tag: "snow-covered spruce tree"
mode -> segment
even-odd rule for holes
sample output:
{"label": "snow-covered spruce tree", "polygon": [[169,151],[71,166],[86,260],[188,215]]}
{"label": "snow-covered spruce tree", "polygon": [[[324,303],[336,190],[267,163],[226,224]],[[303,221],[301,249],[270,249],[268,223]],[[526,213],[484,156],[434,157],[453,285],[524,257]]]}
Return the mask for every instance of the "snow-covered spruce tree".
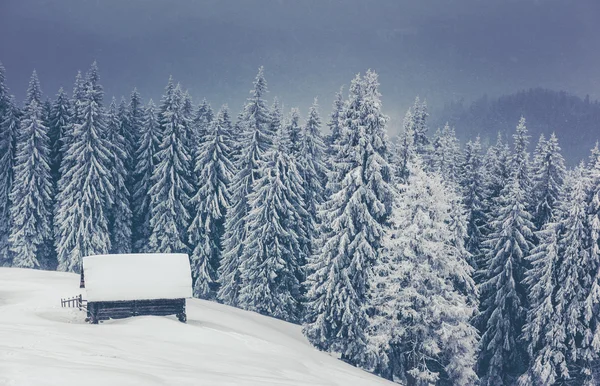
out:
{"label": "snow-covered spruce tree", "polygon": [[445,181],[457,185],[460,181],[461,173],[460,166],[463,162],[459,141],[456,137],[454,128],[451,128],[447,122],[443,129],[436,132],[432,145],[432,150],[429,159],[429,169],[440,173]]}
{"label": "snow-covered spruce tree", "polygon": [[130,127],[129,135],[132,137],[125,139],[129,147],[127,150],[130,155],[130,161],[133,163],[130,166],[130,171],[135,168],[136,158],[135,154],[139,146],[140,134],[143,130],[142,126],[144,125],[145,119],[145,108],[141,96],[137,90],[137,88],[134,88],[130,96],[127,108],[129,113],[128,120]]}
{"label": "snow-covered spruce tree", "polygon": [[532,203],[533,217],[533,222],[537,229],[541,229],[544,225],[552,220],[554,212],[557,207],[564,178],[566,171],[564,163],[564,159],[561,155],[557,137],[553,133],[547,141],[541,136],[535,151],[532,171],[533,177]]}
{"label": "snow-covered spruce tree", "polygon": [[14,257],[13,266],[27,268],[43,268],[49,265],[47,261],[50,257],[45,247],[52,234],[51,218],[52,212],[52,181],[50,169],[50,153],[48,133],[48,129],[44,124],[42,105],[38,102],[41,92],[35,71],[31,79],[27,97],[28,102],[24,109],[17,140],[16,152],[14,168],[14,180],[11,188],[10,199],[11,204],[10,215],[11,230],[9,240],[11,251]]}
{"label": "snow-covered spruce tree", "polygon": [[231,185],[231,200],[232,204],[226,215],[222,262],[219,268],[219,285],[218,298],[226,304],[234,306],[238,304],[238,297],[240,286],[240,274],[241,256],[244,250],[244,245],[246,238],[247,218],[249,210],[248,196],[253,190],[253,184],[260,176],[260,169],[267,158],[266,153],[271,149],[273,142],[270,130],[271,122],[271,116],[265,101],[265,96],[267,92],[267,85],[264,73],[263,67],[260,67],[254,82],[254,87],[244,109],[239,127],[243,129],[241,136],[242,143],[236,167],[237,171]]}
{"label": "snow-covered spruce tree", "polygon": [[152,174],[156,164],[156,157],[161,141],[160,128],[153,100],[150,100],[144,112],[144,119],[139,131],[139,146],[136,152],[136,166],[134,172],[134,178],[135,182],[133,194],[133,227],[132,231],[133,243],[133,250],[137,252],[149,252],[149,240],[151,233],[150,221],[151,215],[151,198],[149,192],[152,178]]}
{"label": "snow-covered spruce tree", "polygon": [[234,167],[230,160],[230,142],[227,112],[227,106],[224,105],[210,124],[203,136],[203,141],[195,161],[195,172],[198,176],[198,184],[199,188],[191,200],[193,219],[188,230],[190,244],[192,248],[191,262],[194,281],[194,296],[206,299],[214,299],[216,295],[217,271],[221,259],[222,239],[224,232],[224,222],[227,209],[230,205],[229,185],[233,177]]}
{"label": "snow-covered spruce tree", "polygon": [[416,154],[414,146],[414,122],[412,110],[410,108],[406,113],[403,122],[403,130],[398,139],[395,149],[395,155],[394,159],[395,163],[395,171],[396,179],[401,183],[406,183],[409,175],[409,164],[414,161],[414,158]]}
{"label": "snow-covered spruce tree", "polygon": [[307,214],[304,208],[303,198],[304,193],[302,176],[296,166],[297,162],[285,143],[287,133],[280,132],[277,139],[278,143],[275,149],[267,154],[267,160],[262,166],[260,176],[253,184],[253,192],[248,195],[250,210],[246,220],[248,231],[241,259],[240,275],[242,283],[240,287],[238,304],[242,308],[292,322],[301,321],[301,282],[303,278],[302,265],[306,258],[303,246],[307,244],[307,234],[304,225]]}
{"label": "snow-covered spruce tree", "polygon": [[386,116],[382,115],[377,76],[374,72],[368,71],[363,81],[358,74],[350,86],[349,98],[344,111],[339,149],[335,154],[334,165],[341,165],[343,172],[339,190],[328,198],[321,213],[322,237],[318,254],[311,257],[308,267],[309,276],[307,280],[308,289],[306,322],[303,330],[310,342],[318,348],[341,353],[343,359],[352,363],[362,363],[366,343],[365,332],[367,317],[365,307],[367,300],[368,278],[372,268],[378,258],[378,253],[391,211],[392,201],[391,168],[388,163],[389,145],[385,132]]}
{"label": "snow-covered spruce tree", "polygon": [[204,141],[204,137],[205,137],[209,129],[210,124],[214,118],[214,112],[209,102],[204,98],[201,103],[198,107],[193,119],[194,125],[194,137],[195,151],[198,151],[198,149]]}
{"label": "snow-covered spruce tree", "polygon": [[283,130],[283,118],[282,107],[277,97],[275,97],[272,104],[270,108],[270,118],[269,131],[270,135],[274,138]]}
{"label": "snow-covered spruce tree", "polygon": [[110,252],[116,254],[131,253],[131,238],[132,216],[130,204],[130,195],[127,183],[129,180],[129,174],[126,165],[128,161],[127,142],[123,134],[126,130],[122,127],[129,124],[123,120],[124,116],[122,109],[123,102],[117,111],[116,100],[113,98],[106,114],[107,132],[106,138],[110,146],[110,178],[112,186],[114,187],[112,200],[112,205],[108,212],[109,226],[111,245]]}
{"label": "snow-covered spruce tree", "polygon": [[327,124],[329,128],[330,132],[325,138],[326,152],[327,155],[326,162],[328,172],[327,177],[327,181],[325,189],[325,196],[329,196],[340,189],[340,181],[342,170],[343,168],[339,165],[335,165],[336,160],[340,159],[337,154],[340,149],[339,145],[341,137],[343,114],[344,114],[345,102],[343,99],[343,88],[342,86],[337,94],[332,107],[332,112],[329,120]]}
{"label": "snow-covered spruce tree", "polygon": [[465,245],[466,250],[470,253],[471,257],[470,264],[477,270],[478,264],[482,259],[483,252],[482,243],[484,239],[483,229],[487,222],[484,203],[485,195],[485,190],[483,174],[483,162],[481,152],[480,138],[478,137],[473,141],[469,141],[465,147],[465,160],[462,168],[463,170],[461,183],[463,194],[463,200],[467,215],[467,239]]}
{"label": "snow-covered spruce tree", "polygon": [[[516,173],[516,177],[519,181],[521,188],[526,196],[530,200],[532,190],[532,182],[530,172],[529,155],[528,151],[529,139],[528,131],[526,125],[526,121],[524,117],[521,117],[517,126],[516,131],[513,135],[514,143],[514,150],[511,161],[512,173]],[[530,209],[531,204],[529,201],[528,205],[528,209]]]}
{"label": "snow-covered spruce tree", "polygon": [[[101,87],[88,79],[85,86],[85,98],[77,103],[80,123],[74,123],[68,148],[64,156],[54,222],[59,271],[80,272],[82,257],[97,254],[107,254],[110,250],[110,233],[108,227],[108,210],[111,206],[114,188],[111,183],[111,146],[106,137],[106,123],[101,104],[103,96]],[[96,72],[95,81],[99,81]]]}
{"label": "snow-covered spruce tree", "polygon": [[487,247],[486,256],[486,276],[479,289],[481,296],[479,323],[482,327],[482,342],[478,370],[483,385],[505,385],[512,384],[517,376],[521,374],[526,364],[526,352],[520,338],[528,306],[526,288],[523,283],[526,266],[524,259],[532,248],[533,228],[530,215],[527,211],[527,199],[519,178],[519,169],[515,168],[508,183],[502,191],[498,203],[499,207],[491,224],[491,233],[483,244]]}
{"label": "snow-covered spruce tree", "polygon": [[[11,206],[10,193],[13,185],[17,135],[19,131],[21,113],[14,102],[13,97],[5,93],[4,96],[5,100],[1,101],[2,105],[0,128],[0,266],[10,266],[12,263],[12,256],[9,246],[9,237],[11,228],[10,223],[10,210]],[[3,70],[0,65],[0,77]],[[0,91],[4,84],[0,83]]]}
{"label": "snow-covered spruce tree", "polygon": [[[484,157],[483,164],[483,178],[485,189],[484,204],[488,218],[495,218],[499,209],[499,198],[503,190],[508,183],[510,177],[511,165],[510,161],[511,153],[508,144],[504,143],[499,132],[496,143],[493,146],[489,147]],[[479,269],[485,272],[485,263],[481,262]],[[476,275],[476,280],[479,284],[480,271]],[[486,226],[489,233],[489,222]]]}
{"label": "snow-covered spruce tree", "polygon": [[332,110],[331,115],[329,121],[327,125],[329,129],[329,134],[325,138],[325,143],[327,147],[328,151],[332,150],[333,144],[339,140],[341,136],[341,117],[343,113],[344,106],[343,91],[343,85],[335,95],[335,99],[332,106]]}
{"label": "snow-covered spruce tree", "polygon": [[54,183],[57,184],[60,177],[60,166],[62,162],[63,152],[66,142],[66,137],[71,121],[71,107],[69,99],[63,88],[60,88],[51,109],[49,130],[50,148],[50,154],[51,170]]}
{"label": "snow-covered spruce tree", "polygon": [[598,360],[599,316],[600,290],[598,280],[600,262],[593,243],[590,248],[590,238],[594,233],[594,216],[588,215],[589,181],[585,175],[584,166],[580,164],[566,180],[565,198],[559,207],[560,219],[558,223],[549,223],[541,233],[542,241],[532,255],[533,268],[528,272],[527,283],[532,286],[531,297],[532,303],[524,333],[532,359],[528,371],[520,379],[521,385],[542,385],[563,384],[594,385],[598,384],[598,374],[593,370]]}
{"label": "snow-covered spruce tree", "polygon": [[412,110],[413,128],[413,143],[416,153],[419,154],[423,158],[424,162],[427,161],[429,154],[431,151],[431,144],[427,135],[428,130],[427,119],[429,115],[426,102],[425,101],[421,102],[419,97],[416,97]]}
{"label": "snow-covered spruce tree", "polygon": [[315,244],[319,236],[317,227],[318,221],[318,209],[325,199],[325,186],[327,181],[326,152],[325,145],[321,136],[321,122],[318,110],[319,108],[317,99],[315,98],[308,115],[304,129],[302,145],[299,157],[299,170],[301,171],[304,183],[304,195],[303,197],[307,213],[306,222],[306,229],[308,233],[309,241],[307,256],[309,256],[316,252]]}
{"label": "snow-covered spruce tree", "polygon": [[[182,94],[181,99],[181,115],[183,120],[184,130],[184,142],[185,146],[189,149],[189,153],[192,158],[195,153],[197,149],[196,136],[196,129],[194,125],[194,110],[193,101],[191,96],[187,90]],[[195,183],[194,175],[190,174],[191,182]],[[176,88],[181,89],[179,82]]]}
{"label": "snow-covered spruce tree", "polygon": [[161,142],[155,158],[156,162],[152,174],[149,192],[151,200],[151,217],[150,221],[151,233],[149,240],[149,249],[154,252],[164,253],[187,252],[187,229],[189,225],[190,215],[188,210],[189,198],[194,189],[190,183],[191,166],[191,158],[190,151],[186,144],[186,119],[183,115],[182,108],[183,97],[179,86],[175,87],[172,78],[170,78],[161,101],[159,117]]}
{"label": "snow-covered spruce tree", "polygon": [[291,155],[297,159],[299,157],[302,145],[302,129],[300,123],[300,116],[298,108],[292,108],[286,120],[284,128],[284,139],[285,145],[288,149],[290,155]]}
{"label": "snow-covered spruce tree", "polygon": [[474,283],[471,277],[472,268],[466,263],[455,243],[453,230],[449,226],[455,193],[446,187],[438,173],[427,174],[423,171],[420,160],[409,164],[410,172],[407,184],[401,186],[401,193],[397,195],[392,220],[393,224],[385,239],[381,258],[376,265],[370,292],[370,305],[372,309],[368,331],[370,364],[375,372],[386,378],[416,385],[476,385],[478,380],[474,370],[478,349],[478,332],[468,323],[476,309],[456,283],[473,288]]}
{"label": "snow-covered spruce tree", "polygon": [[[589,254],[589,259],[577,263],[581,271],[580,277],[585,278],[578,283],[586,283],[587,287],[581,289],[588,290],[585,300],[585,312],[583,312],[583,321],[584,329],[579,358],[583,362],[580,366],[584,375],[586,385],[598,384],[600,380],[600,290],[600,173],[600,156],[596,153],[594,165],[588,168],[588,172],[582,172],[588,182],[586,194],[587,219]],[[565,244],[569,245],[568,239]]]}

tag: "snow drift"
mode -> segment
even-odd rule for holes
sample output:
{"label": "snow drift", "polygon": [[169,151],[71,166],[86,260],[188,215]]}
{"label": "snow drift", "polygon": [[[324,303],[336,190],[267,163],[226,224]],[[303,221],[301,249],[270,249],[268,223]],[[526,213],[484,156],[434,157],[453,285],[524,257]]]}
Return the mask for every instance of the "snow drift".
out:
{"label": "snow drift", "polygon": [[7,268],[0,268],[0,385],[22,386],[33,385],[142,385],[146,386],[163,385],[393,385],[388,382],[346,364],[311,347],[302,335],[299,326],[215,303],[194,299],[188,300],[188,324],[179,323],[175,317],[139,317],[105,322],[99,325],[85,324],[85,313],[75,309],[60,308],[60,298],[79,294],[79,276],[74,274]]}

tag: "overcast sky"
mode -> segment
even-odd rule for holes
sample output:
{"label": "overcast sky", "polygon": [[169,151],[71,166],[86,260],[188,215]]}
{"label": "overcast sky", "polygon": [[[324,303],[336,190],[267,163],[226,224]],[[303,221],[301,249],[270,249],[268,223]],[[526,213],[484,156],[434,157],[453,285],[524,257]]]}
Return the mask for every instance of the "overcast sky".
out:
{"label": "overcast sky", "polygon": [[170,74],[188,90],[197,102],[204,96],[216,107],[227,101],[235,115],[246,97],[258,67],[264,64],[271,97],[278,96],[287,107],[299,106],[304,113],[314,96],[318,96],[324,112],[328,112],[335,92],[358,72],[371,68],[379,72],[385,111],[397,122],[416,94],[426,98],[434,109],[453,99],[473,99],[485,93],[493,95],[538,86],[565,90],[583,96],[600,97],[600,0],[229,0],[0,0],[0,58],[7,70],[8,85],[19,99],[23,98],[31,71],[37,69],[45,93],[53,96],[61,85],[70,91],[77,69],[85,70],[97,59],[107,97],[126,95],[136,86],[144,97],[158,100]]}

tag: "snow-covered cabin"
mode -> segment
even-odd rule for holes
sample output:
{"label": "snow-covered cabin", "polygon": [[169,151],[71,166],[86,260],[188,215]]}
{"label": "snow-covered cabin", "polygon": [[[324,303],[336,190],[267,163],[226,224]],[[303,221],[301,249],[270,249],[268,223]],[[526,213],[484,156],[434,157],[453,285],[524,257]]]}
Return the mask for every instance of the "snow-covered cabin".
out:
{"label": "snow-covered cabin", "polygon": [[187,254],[156,254],[121,254],[89,256],[83,258],[82,282],[87,294],[87,306],[88,320],[92,323],[96,323],[100,320],[115,319],[141,315],[176,315],[180,321],[186,322],[185,305],[185,299],[192,297],[192,280],[189,260]]}

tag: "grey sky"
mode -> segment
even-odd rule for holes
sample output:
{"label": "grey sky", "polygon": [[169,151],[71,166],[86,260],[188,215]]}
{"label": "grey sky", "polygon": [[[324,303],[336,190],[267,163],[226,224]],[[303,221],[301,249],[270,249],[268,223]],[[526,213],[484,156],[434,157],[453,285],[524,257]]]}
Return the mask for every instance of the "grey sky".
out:
{"label": "grey sky", "polygon": [[298,106],[305,112],[313,97],[319,96],[323,112],[328,112],[335,92],[358,72],[371,68],[379,71],[385,111],[397,122],[416,94],[426,97],[434,109],[449,100],[460,98],[473,99],[485,93],[493,95],[538,86],[561,89],[581,95],[600,96],[600,1],[593,0],[239,0],[0,0],[0,59],[6,67],[9,87],[22,100],[32,69],[37,68],[45,94],[53,96],[61,85],[70,91],[77,69],[85,71],[93,60],[98,60],[107,97],[127,95],[135,85],[146,99],[152,96],[157,102],[170,74],[192,93],[196,101],[206,96],[215,107],[227,101],[235,115],[240,108],[259,65],[265,66],[271,97],[278,96],[287,107]]}

